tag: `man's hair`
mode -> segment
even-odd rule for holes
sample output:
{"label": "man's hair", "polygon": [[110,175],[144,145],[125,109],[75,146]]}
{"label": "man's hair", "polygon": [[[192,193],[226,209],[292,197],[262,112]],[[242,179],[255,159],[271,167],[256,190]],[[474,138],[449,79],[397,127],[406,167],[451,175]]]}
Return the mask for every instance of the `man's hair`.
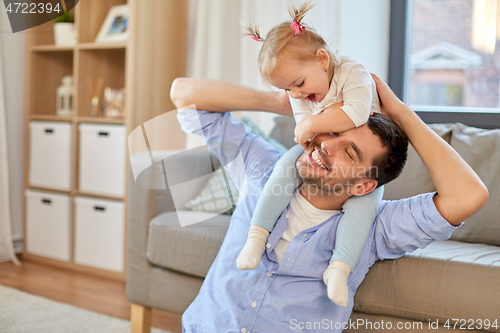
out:
{"label": "man's hair", "polygon": [[408,144],[409,141],[403,131],[387,117],[380,113],[375,113],[368,118],[367,125],[371,131],[380,138],[382,145],[386,150],[386,152],[374,158],[371,170],[368,172],[367,177],[377,180],[379,187],[397,178],[401,173],[406,163],[407,158]]}

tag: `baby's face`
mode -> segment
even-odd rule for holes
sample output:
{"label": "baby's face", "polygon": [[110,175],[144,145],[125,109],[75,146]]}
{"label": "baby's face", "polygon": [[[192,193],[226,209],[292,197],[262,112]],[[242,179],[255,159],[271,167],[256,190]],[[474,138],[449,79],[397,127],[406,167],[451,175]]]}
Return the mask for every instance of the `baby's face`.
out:
{"label": "baby's face", "polygon": [[289,59],[284,60],[279,63],[269,81],[274,86],[280,89],[287,91],[292,98],[308,100],[312,102],[321,102],[328,92],[330,83],[328,67],[328,60],[326,65],[319,60],[315,59],[307,60]]}

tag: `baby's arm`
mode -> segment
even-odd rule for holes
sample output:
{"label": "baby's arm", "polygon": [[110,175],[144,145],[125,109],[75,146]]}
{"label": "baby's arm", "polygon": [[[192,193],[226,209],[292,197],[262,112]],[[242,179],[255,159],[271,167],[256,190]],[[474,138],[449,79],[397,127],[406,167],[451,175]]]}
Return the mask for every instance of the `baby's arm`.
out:
{"label": "baby's arm", "polygon": [[360,65],[351,69],[347,80],[342,89],[343,105],[338,103],[328,107],[320,114],[310,117],[296,127],[295,134],[299,143],[304,147],[306,147],[308,140],[317,133],[342,132],[365,124],[372,110],[373,96],[375,89],[373,80],[369,72]]}
{"label": "baby's arm", "polygon": [[290,104],[296,124],[298,124],[311,117],[312,115],[312,111],[310,107],[304,100],[300,99],[295,99],[290,96],[289,95],[289,100]]}
{"label": "baby's arm", "polygon": [[302,145],[305,149],[309,139],[313,137],[317,133],[342,132],[356,127],[354,123],[341,107],[342,103],[338,103],[329,107],[319,114],[308,118],[298,124],[295,129],[295,135],[298,143]]}

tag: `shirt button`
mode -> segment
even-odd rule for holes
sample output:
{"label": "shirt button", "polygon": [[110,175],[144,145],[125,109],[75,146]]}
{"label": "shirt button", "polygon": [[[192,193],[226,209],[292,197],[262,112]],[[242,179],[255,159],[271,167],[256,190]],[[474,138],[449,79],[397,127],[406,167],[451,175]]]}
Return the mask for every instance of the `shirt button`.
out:
{"label": "shirt button", "polygon": [[251,303],[251,306],[254,308],[257,306],[256,301],[255,301]]}
{"label": "shirt button", "polygon": [[286,214],[286,218],[288,219],[289,218],[289,214]]}
{"label": "shirt button", "polygon": [[289,257],[286,261],[286,265],[288,265],[290,260],[290,259]]}
{"label": "shirt button", "polygon": [[270,248],[271,246],[272,245],[268,242],[266,245],[267,248]]}
{"label": "shirt button", "polygon": [[246,333],[247,332],[246,328],[242,328],[241,331],[242,333]]}
{"label": "shirt button", "polygon": [[272,276],[272,272],[268,271],[267,274],[268,276]]}

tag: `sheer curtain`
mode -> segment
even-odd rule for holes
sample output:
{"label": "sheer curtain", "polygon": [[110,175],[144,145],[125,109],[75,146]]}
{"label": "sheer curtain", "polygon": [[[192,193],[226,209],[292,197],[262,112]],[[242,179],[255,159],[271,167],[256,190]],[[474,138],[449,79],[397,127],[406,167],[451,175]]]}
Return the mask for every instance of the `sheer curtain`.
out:
{"label": "sheer curtain", "polygon": [[[287,5],[294,3],[299,6],[304,1],[276,0],[190,0],[189,7],[188,48],[187,71],[189,77],[218,79],[259,89],[270,89],[265,87],[260,77],[257,65],[257,59],[261,44],[248,37],[241,37],[246,32],[240,23],[251,22],[257,24],[264,38],[273,26],[289,19]],[[335,18],[337,1],[321,1],[308,14],[304,22],[311,24],[330,43],[335,43],[337,39],[336,34],[338,29],[333,22],[338,22]],[[265,113],[246,112],[264,131],[269,132],[272,128],[274,123],[271,119],[276,115]],[[188,136],[185,148],[191,148],[202,144],[196,136]],[[234,113],[237,118],[242,114]]]}
{"label": "sheer curtain", "polygon": [[498,0],[473,0],[472,27],[472,44],[475,49],[492,55],[495,51],[496,44],[500,37],[500,4]]}
{"label": "sheer curtain", "polygon": [[0,41],[0,262],[9,260],[13,261],[16,265],[20,265],[14,251],[12,239],[9,194],[9,176],[8,163],[7,144],[6,121],[6,115],[4,95],[3,68],[1,38]]}

